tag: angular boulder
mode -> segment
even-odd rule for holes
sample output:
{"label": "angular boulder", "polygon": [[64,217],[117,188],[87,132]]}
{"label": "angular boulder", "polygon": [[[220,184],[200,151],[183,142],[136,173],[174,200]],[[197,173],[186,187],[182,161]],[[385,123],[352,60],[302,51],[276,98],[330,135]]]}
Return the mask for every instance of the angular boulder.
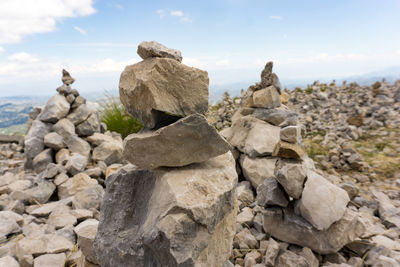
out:
{"label": "angular boulder", "polygon": [[237,180],[234,157],[229,152],[205,162],[178,168],[160,168],[153,170],[140,170],[129,164],[106,179],[106,191],[101,208],[100,222],[95,241],[95,251],[98,261],[104,266],[221,266],[229,258],[235,229],[237,208],[235,191]]}
{"label": "angular boulder", "polygon": [[50,132],[51,128],[51,124],[45,123],[39,120],[34,120],[30,129],[25,137],[24,143],[25,145],[25,154],[26,158],[25,167],[29,169],[33,168],[32,163],[32,162],[35,156],[42,152],[45,146],[44,141],[44,137]]}
{"label": "angular boulder", "polygon": [[271,109],[279,107],[281,104],[280,100],[280,96],[275,87],[271,86],[268,87],[257,91],[256,90],[253,94],[253,103],[254,107],[261,108]]}
{"label": "angular boulder", "polygon": [[363,234],[365,228],[363,224],[360,220],[360,215],[356,212],[348,208],[342,218],[327,229],[323,231],[319,231],[306,220],[300,216],[295,214],[292,208],[269,207],[265,210],[263,226],[265,232],[282,241],[301,246],[310,248],[317,253],[324,254],[334,253],[338,251],[347,244],[350,243]]}
{"label": "angular boulder", "polygon": [[269,177],[274,176],[275,165],[278,158],[270,157],[256,158],[252,158],[242,154],[239,161],[243,172],[244,177],[249,181],[250,181],[254,189],[257,189],[259,185],[263,183],[265,179]]}
{"label": "angular boulder", "polygon": [[278,182],[282,185],[285,190],[287,194],[295,199],[299,199],[303,191],[304,182],[306,178],[306,171],[304,166],[303,168],[302,162],[297,160],[280,159],[276,162],[276,166],[274,172],[276,178]]}
{"label": "angular boulder", "polygon": [[183,61],[182,60],[182,56],[180,51],[173,49],[168,48],[161,44],[155,41],[148,42],[144,41],[139,44],[137,52],[139,56],[143,59],[145,59],[155,57],[168,58],[176,60],[179,62]]}
{"label": "angular boulder", "polygon": [[133,65],[127,66],[121,75],[119,86],[120,99],[129,112],[140,121],[145,127],[150,129],[157,128],[167,125],[182,117],[195,113],[205,113],[208,108],[208,90],[209,80],[207,72],[184,65],[175,60],[167,58],[151,58]]}
{"label": "angular boulder", "polygon": [[67,115],[70,109],[70,105],[64,96],[57,94],[50,98],[47,102],[43,110],[39,116],[39,120],[46,122],[54,123],[63,118]]}
{"label": "angular boulder", "polygon": [[127,137],[124,142],[124,158],[140,168],[147,169],[151,169],[163,166],[173,167],[184,166],[193,163],[199,163],[228,152],[230,148],[229,144],[220,136],[214,127],[209,124],[204,116],[199,114],[193,114],[182,119],[168,126],[161,128],[154,132],[136,134],[132,134]]}
{"label": "angular boulder", "polygon": [[328,181],[323,177],[312,171],[307,171],[307,180],[305,183],[303,193],[298,205],[301,215],[310,222],[313,226],[319,230],[326,230],[335,222],[341,219],[346,210],[346,206],[350,200],[346,191]]}
{"label": "angular boulder", "polygon": [[274,177],[270,177],[266,179],[265,178],[264,182],[257,187],[257,196],[256,200],[258,205],[260,206],[264,206],[264,207],[277,205],[278,206],[285,207],[288,205],[289,201],[287,196],[281,185],[278,183]]}
{"label": "angular boulder", "polygon": [[252,157],[256,157],[270,155],[274,152],[274,149],[280,140],[280,128],[272,125],[261,120],[255,118],[251,116],[245,116],[240,118],[233,122],[232,126],[226,133],[227,140],[230,144],[234,146],[240,151]]}
{"label": "angular boulder", "polygon": [[259,108],[254,110],[253,115],[256,118],[267,122],[271,124],[276,126],[283,127],[291,125],[297,125],[298,118],[297,114],[289,110],[283,109],[263,109]]}

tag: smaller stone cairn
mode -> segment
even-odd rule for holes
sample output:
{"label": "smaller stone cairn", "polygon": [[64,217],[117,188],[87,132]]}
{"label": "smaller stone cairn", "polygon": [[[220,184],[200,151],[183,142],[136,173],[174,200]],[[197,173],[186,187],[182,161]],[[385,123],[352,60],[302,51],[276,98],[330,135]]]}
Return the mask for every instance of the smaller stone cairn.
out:
{"label": "smaller stone cairn", "polygon": [[[237,232],[234,239],[231,263],[241,266],[254,266],[258,263],[262,266],[275,266],[318,266],[318,261],[310,250],[322,254],[335,253],[364,233],[365,227],[357,211],[346,206],[350,200],[348,193],[343,189],[331,183],[318,173],[312,161],[301,148],[302,127],[298,122],[298,115],[282,104],[280,98],[281,90],[278,76],[272,72],[273,63],[268,61],[261,75],[261,82],[249,87],[242,99],[242,107],[232,116],[232,126],[220,132],[234,148],[234,153],[238,161],[238,168],[242,174],[240,179],[245,180],[238,184],[238,197],[240,210],[238,216]],[[304,247],[302,253],[296,253],[283,249],[275,240]],[[309,262],[299,265],[284,265],[287,261],[300,262]],[[257,192],[255,197],[253,191]],[[270,235],[269,240],[266,235]]]}
{"label": "smaller stone cairn", "polygon": [[145,127],[140,133],[129,135],[124,141],[123,157],[133,165],[129,164],[106,180],[107,188],[102,204],[99,227],[95,242],[95,250],[101,266],[221,266],[229,258],[234,234],[237,210],[236,197],[237,176],[234,159],[230,151],[230,146],[207,121],[203,115],[208,109],[208,87],[209,81],[207,72],[183,65],[181,53],[153,41],[140,43],[138,53],[144,60],[125,68],[121,75],[119,87],[121,100],[129,112],[133,114]]}

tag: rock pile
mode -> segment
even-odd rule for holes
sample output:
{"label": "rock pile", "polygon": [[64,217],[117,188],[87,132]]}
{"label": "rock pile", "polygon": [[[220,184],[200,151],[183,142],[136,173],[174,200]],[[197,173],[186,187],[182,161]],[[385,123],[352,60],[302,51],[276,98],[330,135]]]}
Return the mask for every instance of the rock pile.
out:
{"label": "rock pile", "polygon": [[207,72],[181,64],[180,52],[165,47],[155,42],[144,42],[139,45],[138,52],[143,61],[125,68],[120,79],[120,97],[123,104],[146,127],[139,133],[129,135],[124,141],[124,158],[131,162],[106,180],[106,191],[102,205],[99,227],[95,241],[95,248],[98,261],[104,266],[221,266],[229,258],[234,234],[237,210],[236,195],[237,176],[234,159],[230,151],[230,146],[207,121],[203,115],[208,109],[208,85],[209,81]]}
{"label": "rock pile", "polygon": [[36,108],[30,117],[32,119],[30,128],[25,138],[25,155],[21,154],[23,148],[16,144],[2,145],[1,154],[6,160],[1,160],[0,192],[1,196],[0,227],[1,231],[0,266],[74,266],[88,266],[89,262],[97,264],[93,249],[93,242],[97,229],[100,203],[104,194],[103,184],[106,174],[122,164],[122,140],[119,134],[104,131],[106,126],[101,124],[97,112],[89,108],[84,98],[74,89],[69,86],[75,81],[68,72],[63,69],[63,85],[57,89],[58,94],[50,98],[42,109]]}
{"label": "rock pile", "polygon": [[240,102],[240,98],[238,98],[232,99],[229,94],[228,92],[224,92],[223,98],[221,102],[214,106],[211,106],[208,111],[207,116],[208,121],[219,131],[225,128],[227,128],[231,126],[232,122],[232,117],[233,115],[239,107]]}
{"label": "rock pile", "polygon": [[[262,81],[254,86],[250,86],[242,101],[242,107],[232,116],[232,127],[225,129],[221,133],[233,147],[242,175],[237,191],[240,210],[238,216],[231,260],[226,266],[293,266],[318,266],[319,261],[312,251],[324,255],[339,255],[338,251],[365,234],[367,223],[354,206],[348,206],[350,199],[350,187],[339,187],[329,182],[316,170],[312,161],[301,148],[302,128],[298,121],[298,116],[280,102],[280,83],[277,75],[272,72],[272,62],[268,62],[262,73]],[[359,262],[360,258],[352,260]]]}

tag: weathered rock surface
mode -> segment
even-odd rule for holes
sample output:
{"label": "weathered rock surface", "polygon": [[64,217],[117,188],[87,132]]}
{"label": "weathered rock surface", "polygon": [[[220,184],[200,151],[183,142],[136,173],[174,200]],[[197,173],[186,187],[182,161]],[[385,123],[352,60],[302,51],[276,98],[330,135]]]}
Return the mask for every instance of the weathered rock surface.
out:
{"label": "weathered rock surface", "polygon": [[269,86],[269,87],[256,91],[253,94],[253,106],[258,108],[262,108],[271,109],[279,107],[281,105],[280,98],[279,94],[276,88],[272,86]]}
{"label": "weathered rock surface", "polygon": [[326,230],[335,222],[341,219],[346,210],[347,203],[350,201],[349,197],[346,191],[337,186],[333,185],[321,176],[312,171],[307,171],[307,180],[305,183],[303,193],[298,205],[302,216],[310,222],[315,227],[319,230]]}
{"label": "weathered rock surface", "polygon": [[98,260],[104,266],[220,266],[229,258],[235,228],[236,214],[236,194],[235,189],[237,181],[234,160],[230,152],[208,161],[180,168],[161,168],[153,170],[139,170],[129,165],[107,179],[107,190],[102,204],[99,228],[95,241],[95,249]]}
{"label": "weathered rock surface", "polygon": [[331,225],[327,230],[319,231],[303,218],[301,216],[295,215],[293,211],[289,209],[273,208],[267,208],[264,214],[264,228],[265,232],[270,234],[276,238],[286,242],[310,248],[316,252],[323,254],[327,254],[336,252],[341,249],[344,245],[350,243],[362,234],[365,229],[363,225],[359,220],[359,216],[357,212],[347,209],[343,217],[337,222]]}
{"label": "weathered rock surface", "polygon": [[133,65],[127,66],[121,75],[119,87],[121,101],[130,113],[140,120],[145,127],[150,129],[157,128],[170,124],[180,118],[191,114],[198,113],[202,114],[206,112],[208,108],[208,87],[209,81],[207,72],[186,66],[173,59],[163,58],[151,58]]}
{"label": "weathered rock surface", "polygon": [[263,183],[263,181],[269,177],[274,176],[275,165],[278,158],[271,157],[257,158],[251,158],[244,154],[240,156],[240,163],[243,173],[244,177],[249,181],[250,181],[254,189],[257,189],[259,185]]}
{"label": "weathered rock surface", "polygon": [[67,115],[70,109],[70,105],[64,96],[59,94],[56,94],[49,99],[44,108],[42,112],[38,117],[40,121],[54,123],[63,118]]}
{"label": "weathered rock surface", "polygon": [[182,60],[182,56],[180,51],[174,49],[170,49],[159,43],[155,41],[148,42],[144,41],[139,44],[137,52],[139,56],[143,59],[145,59],[155,57],[168,58],[176,60],[179,62],[183,61]]}
{"label": "weathered rock surface", "polygon": [[275,176],[277,180],[283,187],[289,196],[293,197],[295,199],[299,199],[303,191],[303,187],[306,176],[306,171],[302,164],[303,162],[295,160],[280,159],[276,162],[276,166],[274,172]]}
{"label": "weathered rock surface", "polygon": [[151,169],[163,166],[175,167],[176,166],[184,166],[189,164],[202,162],[225,153],[229,151],[229,145],[207,121],[203,115],[197,114],[193,114],[182,119],[168,126],[161,128],[154,132],[142,133],[129,135],[124,142],[124,158],[140,168],[147,169]]}
{"label": "weathered rock surface", "polygon": [[264,182],[257,187],[257,196],[256,200],[258,205],[266,207],[267,206],[273,206],[277,205],[278,206],[285,207],[287,206],[289,202],[287,196],[285,192],[281,186],[274,177],[270,177],[266,179],[265,178]]}
{"label": "weathered rock surface", "polygon": [[227,134],[227,140],[230,144],[234,146],[240,151],[252,157],[264,156],[272,154],[276,145],[280,142],[280,128],[269,124],[265,122],[250,116],[245,116],[233,122],[232,128],[228,129],[229,131]]}
{"label": "weathered rock surface", "polygon": [[25,152],[26,160],[25,167],[30,169],[34,166],[32,166],[32,162],[33,158],[41,152],[44,148],[44,137],[50,132],[51,128],[51,124],[43,123],[42,121],[38,120],[34,120],[30,129],[25,137]]}

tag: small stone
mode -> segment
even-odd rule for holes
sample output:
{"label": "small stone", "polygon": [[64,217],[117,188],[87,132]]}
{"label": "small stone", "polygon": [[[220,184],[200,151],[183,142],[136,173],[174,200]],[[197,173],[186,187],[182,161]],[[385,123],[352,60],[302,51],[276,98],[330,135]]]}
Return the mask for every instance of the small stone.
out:
{"label": "small stone", "polygon": [[280,138],[283,142],[284,141],[291,143],[300,143],[301,137],[301,127],[299,126],[288,126],[283,128],[282,128],[280,132]]}
{"label": "small stone", "polygon": [[70,153],[68,149],[62,149],[57,152],[55,157],[56,161],[57,164],[64,165],[68,162],[70,155]]}
{"label": "small stone", "polygon": [[170,49],[159,43],[155,41],[150,41],[152,42],[142,42],[139,44],[137,52],[139,56],[143,59],[151,58],[153,57],[170,58],[176,60],[179,62],[183,61],[182,60],[182,56],[180,51],[174,49]]}
{"label": "small stone", "polygon": [[47,102],[43,110],[39,116],[39,120],[46,122],[54,123],[63,118],[67,115],[70,109],[70,105],[64,96],[59,94],[55,94],[57,95],[52,96]]}
{"label": "small stone", "polygon": [[70,174],[74,175],[84,171],[87,164],[88,158],[78,153],[72,153],[72,154],[69,158],[65,166],[65,168]]}
{"label": "small stone", "polygon": [[53,125],[52,130],[60,135],[67,141],[70,136],[75,134],[75,127],[73,123],[69,120],[65,118],[60,120],[55,124]]}
{"label": "small stone", "polygon": [[279,255],[276,261],[276,267],[309,267],[309,266],[306,260],[302,257],[288,250]]}
{"label": "small stone", "polygon": [[243,181],[239,183],[237,187],[237,196],[238,200],[242,203],[243,207],[238,207],[241,208],[242,208],[249,205],[254,202],[254,194],[251,188],[250,182],[246,181]]}
{"label": "small stone", "polygon": [[276,256],[277,258],[280,249],[279,244],[280,243],[276,242],[273,238],[270,238],[268,241],[268,245],[265,252],[264,261],[268,266],[274,266],[275,264]]}
{"label": "small stone", "polygon": [[304,153],[304,152],[300,146],[296,144],[292,144],[287,142],[281,141],[275,146],[274,152],[273,150],[272,156],[291,159],[299,159],[303,157]]}
{"label": "small stone", "polygon": [[91,151],[91,147],[88,142],[87,142],[81,138],[75,135],[73,135],[69,137],[66,143],[67,145],[69,150],[73,153],[78,153],[86,157],[87,159],[89,156]]}
{"label": "small stone", "polygon": [[251,158],[246,155],[242,154],[240,157],[240,164],[242,168],[243,174],[246,180],[250,181],[254,189],[257,189],[260,184],[262,184],[265,179],[269,177],[274,176],[275,165],[277,160],[278,159],[273,157]]}
{"label": "small stone", "polygon": [[60,135],[54,132],[51,132],[44,137],[44,143],[47,147],[52,148],[56,150],[60,150],[62,148],[66,146],[64,142],[64,138]]}
{"label": "small stone", "polygon": [[266,207],[266,206],[273,205],[277,205],[282,207],[286,207],[287,206],[289,202],[287,197],[282,187],[277,181],[274,177],[270,177],[266,179],[265,179],[263,183],[258,186],[257,191],[257,196],[256,200],[258,205]]}
{"label": "small stone", "polygon": [[238,214],[237,218],[237,222],[243,225],[250,226],[248,227],[252,226],[254,218],[253,210],[250,208],[248,207],[244,207],[241,212]]}
{"label": "small stone", "polygon": [[99,209],[102,199],[104,195],[104,191],[103,187],[99,185],[95,185],[95,186],[85,189],[75,194],[72,204],[75,209]]}
{"label": "small stone", "polygon": [[66,258],[65,253],[60,253],[58,254],[48,254],[42,255],[34,259],[34,267],[63,267],[65,266]]}
{"label": "small stone", "polygon": [[339,184],[339,187],[343,189],[348,193],[349,197],[351,200],[355,198],[358,195],[359,191],[358,187],[352,182],[347,182]]}
{"label": "small stone", "polygon": [[269,87],[256,91],[253,94],[253,103],[254,107],[271,109],[279,107],[281,104],[280,100],[280,96],[277,90],[274,86],[269,86]]}
{"label": "small stone", "polygon": [[109,165],[116,163],[120,163],[122,161],[123,155],[123,144],[113,139],[114,140],[112,140],[108,142],[102,142],[101,144],[94,148],[92,156],[93,161],[102,161]]}
{"label": "small stone", "polygon": [[[84,121],[94,112],[88,108],[87,105],[81,105],[68,114],[67,119],[71,122],[76,126]],[[75,101],[76,103],[76,100]]]}
{"label": "small stone", "polygon": [[53,153],[51,149],[45,149],[34,158],[32,162],[34,169],[36,173],[39,173],[45,170],[48,164],[52,163],[53,161]]}
{"label": "small stone", "polygon": [[62,71],[62,79],[61,79],[63,83],[63,84],[68,85],[72,85],[70,84],[74,83],[75,79],[73,78],[72,77],[69,72],[64,69]]}
{"label": "small stone", "polygon": [[97,114],[98,113],[92,113],[86,120],[76,126],[76,133],[80,136],[87,136],[91,135],[96,132],[100,132],[100,120]]}
{"label": "small stone", "polygon": [[51,182],[46,181],[42,181],[35,186],[29,189],[25,190],[25,192],[27,196],[27,200],[32,203],[37,203],[38,201],[41,205],[42,204],[46,203],[54,192],[56,188],[56,186]]}
{"label": "small stone", "polygon": [[283,187],[288,195],[296,199],[300,198],[303,191],[303,187],[306,176],[306,172],[301,162],[296,160],[280,159],[276,162],[276,166],[274,172],[276,179]]}
{"label": "small stone", "polygon": [[69,179],[64,183],[58,186],[58,195],[60,199],[63,199],[74,195],[78,192],[94,186],[98,184],[97,180],[90,178],[87,174],[83,173],[79,173]]}
{"label": "small stone", "polygon": [[94,250],[93,246],[95,237],[97,232],[98,225],[92,224],[78,229],[76,232],[78,239],[78,244],[84,255],[87,260],[95,264],[99,264],[98,263]]}

